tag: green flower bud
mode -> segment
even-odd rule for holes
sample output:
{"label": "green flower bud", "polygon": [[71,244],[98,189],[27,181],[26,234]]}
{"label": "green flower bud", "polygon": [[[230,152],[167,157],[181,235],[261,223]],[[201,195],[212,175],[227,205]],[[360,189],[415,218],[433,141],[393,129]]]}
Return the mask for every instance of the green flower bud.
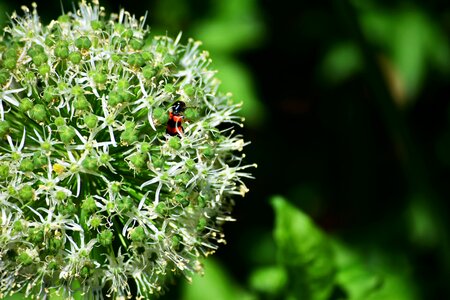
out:
{"label": "green flower bud", "polygon": [[40,245],[44,240],[44,231],[42,227],[38,227],[40,228],[31,228],[28,233],[28,240],[32,243],[36,245]]}
{"label": "green flower bud", "polygon": [[153,58],[153,53],[149,51],[142,51],[141,54],[143,58],[146,62],[151,61]]}
{"label": "green flower bud", "polygon": [[55,124],[57,127],[61,127],[67,124],[66,123],[66,122],[64,118],[62,117],[56,117],[54,123],[55,121]]}
{"label": "green flower bud", "polygon": [[196,227],[198,231],[203,231],[205,228],[207,224],[207,219],[203,217],[201,217],[198,222],[197,227]]}
{"label": "green flower bud", "polygon": [[214,149],[211,146],[207,145],[203,150],[203,154],[207,157],[213,157],[215,153]]}
{"label": "green flower bud", "polygon": [[143,228],[139,226],[139,227],[134,228],[131,230],[130,237],[133,242],[142,242],[145,240],[146,236],[145,232]]}
{"label": "green flower bud", "polygon": [[95,72],[92,74],[92,78],[96,84],[105,84],[107,80],[107,74],[100,72]]}
{"label": "green flower bud", "polygon": [[100,227],[102,223],[101,217],[97,215],[93,215],[90,220],[89,224],[92,228],[96,229]]}
{"label": "green flower bud", "polygon": [[47,86],[44,90],[43,94],[43,98],[46,102],[50,102],[55,99],[56,95],[56,91],[55,87],[51,86]]}
{"label": "green flower bud", "polygon": [[129,159],[131,163],[135,168],[139,170],[145,167],[146,165],[146,156],[142,154],[137,153],[137,154],[132,155]]}
{"label": "green flower bud", "polygon": [[65,144],[67,144],[71,143],[73,139],[76,135],[75,129],[73,127],[65,125],[63,125],[59,127],[59,133],[61,141]]}
{"label": "green flower bud", "polygon": [[183,87],[184,91],[188,97],[193,97],[195,93],[195,87],[191,84],[187,84]]}
{"label": "green flower bud", "polygon": [[95,199],[91,196],[88,197],[82,201],[82,206],[80,207],[88,213],[91,213],[95,211],[97,208],[95,201]]}
{"label": "green flower bud", "polygon": [[112,54],[111,56],[111,60],[116,63],[120,62],[121,60],[121,56],[117,54]]}
{"label": "green flower bud", "polygon": [[9,133],[10,131],[11,126],[9,122],[7,121],[0,121],[0,137],[3,137]]}
{"label": "green flower bud", "polygon": [[92,129],[96,127],[97,126],[98,118],[97,116],[93,114],[89,114],[84,118],[84,122],[89,129]]}
{"label": "green flower bud", "polygon": [[172,84],[166,84],[164,88],[165,92],[170,93],[170,94],[175,93],[176,90],[174,85]]}
{"label": "green flower bud", "polygon": [[101,165],[105,165],[106,164],[111,160],[111,156],[106,153],[102,153],[99,158],[99,161]]}
{"label": "green flower bud", "polygon": [[146,153],[150,152],[151,146],[152,145],[146,142],[142,142],[140,146],[141,150],[141,152],[145,154]]}
{"label": "green flower bud", "polygon": [[45,42],[44,42],[46,46],[50,47],[54,45],[55,43],[54,37],[53,37],[50,35],[45,38]]}
{"label": "green flower bud", "polygon": [[134,204],[131,198],[129,197],[124,197],[119,201],[117,205],[119,212],[124,213],[125,213],[131,210],[134,205]]}
{"label": "green flower bud", "polygon": [[130,86],[130,84],[128,80],[126,79],[119,79],[116,86],[118,90],[125,90],[129,88]]}
{"label": "green flower bud", "polygon": [[112,40],[112,44],[116,47],[120,49],[125,47],[127,44],[126,40],[120,37],[115,36]]}
{"label": "green flower bud", "polygon": [[176,250],[177,251],[181,251],[183,247],[182,242],[183,240],[181,236],[179,235],[174,235],[172,238],[172,248]]}
{"label": "green flower bud", "polygon": [[57,22],[64,23],[68,23],[72,20],[71,19],[69,15],[63,15],[59,16],[57,20],[59,21]]}
{"label": "green flower bud", "polygon": [[158,157],[152,156],[152,162],[154,167],[157,168],[162,168],[162,167],[164,164],[164,162],[162,158]]}
{"label": "green flower bud", "polygon": [[[44,154],[39,151],[33,154],[33,158],[32,160],[33,164],[33,168],[36,169],[41,168],[45,166],[47,166],[47,158]],[[48,149],[47,151],[49,151]]]}
{"label": "green flower bud", "polygon": [[13,226],[13,230],[18,233],[23,231],[24,230],[24,226],[22,221],[20,220],[18,220],[14,222]]}
{"label": "green flower bud", "polygon": [[158,204],[155,210],[158,214],[163,215],[167,212],[167,205],[163,202],[162,202]]}
{"label": "green flower bud", "polygon": [[30,111],[30,117],[36,121],[38,122],[42,122],[46,119],[47,115],[47,111],[46,107],[42,104],[35,104]]}
{"label": "green flower bud", "polygon": [[50,72],[50,66],[46,64],[43,64],[39,66],[38,71],[40,75],[44,76]]}
{"label": "green flower bud", "polygon": [[127,39],[129,39],[133,37],[133,30],[131,29],[124,29],[123,33],[122,34],[123,37]]}
{"label": "green flower bud", "polygon": [[9,175],[9,166],[7,165],[0,165],[0,180],[6,180]]}
{"label": "green flower bud", "polygon": [[[130,45],[132,49],[136,50],[140,50],[143,46],[144,44],[142,40],[137,39],[133,39],[130,41]],[[146,60],[145,58],[144,60]]]}
{"label": "green flower bud", "polygon": [[32,58],[37,55],[40,54],[45,54],[45,50],[43,46],[39,44],[33,43],[31,47],[28,49],[27,54]]}
{"label": "green flower bud", "polygon": [[80,52],[76,51],[69,53],[69,61],[73,63],[74,64],[78,65],[81,61],[82,60],[82,56]]}
{"label": "green flower bud", "polygon": [[153,75],[154,77],[156,73],[154,68],[151,66],[145,66],[142,70],[143,75],[145,79],[149,79],[153,78]]}
{"label": "green flower bud", "polygon": [[193,108],[186,108],[184,115],[188,121],[189,120],[191,122],[197,121],[199,117],[199,114],[197,110]]}
{"label": "green flower bud", "polygon": [[19,170],[23,172],[29,172],[33,171],[34,167],[33,161],[30,159],[23,159],[20,164],[19,166]]}
{"label": "green flower bud", "polygon": [[47,266],[48,266],[48,269],[52,271],[55,271],[59,269],[60,265],[59,266],[58,262],[54,261],[50,261]]}
{"label": "green flower bud", "polygon": [[18,54],[18,50],[16,45],[10,47],[3,53],[2,58],[5,60],[9,59],[13,59],[17,60]]}
{"label": "green flower bud", "polygon": [[197,199],[198,203],[198,205],[201,209],[202,208],[206,207],[206,203],[209,201],[209,197],[204,195],[200,195]]}
{"label": "green flower bud", "polygon": [[74,107],[76,110],[85,111],[90,109],[90,104],[84,95],[81,95],[77,97],[73,102]]}
{"label": "green flower bud", "polygon": [[196,166],[196,164],[194,160],[192,159],[187,159],[185,163],[185,166],[190,170],[194,170]]}
{"label": "green flower bud", "polygon": [[77,85],[76,85],[71,88],[71,92],[75,97],[84,96],[84,90],[81,86]]}
{"label": "green flower bud", "polygon": [[100,30],[104,28],[104,23],[102,21],[96,20],[92,20],[91,22],[91,26],[93,30]]}
{"label": "green flower bud", "polygon": [[169,118],[167,111],[165,109],[158,107],[153,110],[153,118],[160,124],[166,124]]}
{"label": "green flower bud", "polygon": [[25,266],[30,265],[33,263],[33,259],[28,253],[23,251],[22,253],[21,251],[17,257],[17,262],[20,264]]}
{"label": "green flower bud", "polygon": [[97,239],[100,245],[105,246],[105,247],[111,245],[113,240],[113,232],[110,230],[104,230],[97,235]]}
{"label": "green flower bud", "polygon": [[25,202],[27,202],[33,200],[34,192],[34,191],[31,185],[25,185],[19,190],[18,194],[19,198],[20,199]]}
{"label": "green flower bud", "polygon": [[108,96],[108,104],[113,107],[118,105],[119,104],[123,102],[123,100],[120,95],[117,91],[111,91]]}
{"label": "green flower bud", "polygon": [[19,104],[19,110],[24,113],[30,110],[33,106],[33,102],[28,98],[22,98]]}
{"label": "green flower bud", "polygon": [[58,206],[58,210],[61,215],[72,216],[76,214],[78,210],[76,205],[74,204],[72,200],[69,199],[64,202],[63,202]]}
{"label": "green flower bud", "polygon": [[81,269],[80,274],[81,278],[87,278],[93,273],[91,268],[87,266],[83,266]]}
{"label": "green flower bud", "polygon": [[38,53],[33,56],[32,55],[32,60],[35,65],[39,67],[48,61],[48,55],[42,52],[43,53]]}
{"label": "green flower bud", "polygon": [[181,147],[181,143],[179,138],[175,136],[169,139],[168,143],[170,147],[176,150],[179,150]]}
{"label": "green flower bud", "polygon": [[55,56],[63,59],[68,57],[70,52],[68,47],[67,42],[63,41],[59,41],[56,45],[54,52]]}
{"label": "green flower bud", "polygon": [[58,238],[53,237],[48,240],[48,248],[50,253],[53,253],[61,249],[62,245],[63,245],[63,241],[59,238]]}
{"label": "green flower bud", "polygon": [[95,171],[98,167],[98,163],[96,158],[94,157],[87,157],[83,160],[82,164],[83,168],[87,169],[88,170]]}
{"label": "green flower bud", "polygon": [[7,83],[10,78],[9,72],[7,70],[1,69],[0,70],[0,85],[3,85]]}
{"label": "green flower bud", "polygon": [[137,131],[133,128],[129,128],[131,129],[126,129],[121,133],[120,138],[122,144],[126,145],[130,145],[138,141],[138,136]]}
{"label": "green flower bud", "polygon": [[63,191],[57,191],[55,195],[55,198],[59,201],[61,201],[67,198],[67,196],[65,192]]}
{"label": "green flower bud", "polygon": [[78,49],[82,50],[86,50],[90,48],[92,44],[91,40],[86,36],[84,36],[77,38],[75,41],[75,45]]}
{"label": "green flower bud", "polygon": [[144,65],[145,63],[145,61],[140,53],[133,53],[129,55],[128,60],[127,60],[129,64],[135,67],[139,67]]}
{"label": "green flower bud", "polygon": [[17,59],[15,58],[6,58],[8,59],[4,60],[3,65],[5,68],[11,70],[15,68],[17,63]]}
{"label": "green flower bud", "polygon": [[119,193],[121,189],[121,183],[116,181],[117,182],[112,182],[111,187],[111,191],[114,193]]}

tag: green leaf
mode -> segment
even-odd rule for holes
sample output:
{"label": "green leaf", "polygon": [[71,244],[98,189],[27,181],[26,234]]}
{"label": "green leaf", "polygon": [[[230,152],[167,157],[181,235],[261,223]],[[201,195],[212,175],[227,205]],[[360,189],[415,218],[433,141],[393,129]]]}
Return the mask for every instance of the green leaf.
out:
{"label": "green leaf", "polygon": [[409,6],[395,10],[389,10],[378,8],[368,7],[360,9],[362,28],[370,43],[380,49],[383,55],[390,65],[390,71],[397,80],[400,80],[402,93],[405,94],[407,101],[413,101],[423,87],[424,81],[431,67],[447,75],[450,64],[450,55],[448,39],[442,29],[436,26],[431,16],[418,7],[413,6]]}
{"label": "green leaf", "polygon": [[211,258],[208,258],[204,264],[204,275],[194,275],[193,278],[192,283],[185,283],[182,288],[181,295],[181,300],[208,300],[212,299],[217,300],[233,300],[237,299],[244,300],[251,300],[256,299],[246,292],[235,283],[230,276],[219,263]]}
{"label": "green leaf", "polygon": [[193,29],[194,35],[205,44],[206,47],[214,53],[230,53],[243,49],[254,48],[261,43],[264,37],[264,27],[257,1],[253,0],[241,1],[243,0],[229,0],[225,1],[215,1],[211,2],[212,6],[210,13],[211,17],[198,22]]}
{"label": "green leaf", "polygon": [[278,250],[277,257],[279,262],[286,267],[289,277],[288,289],[293,296],[300,299],[328,299],[333,289],[336,269],[330,243],[327,238],[308,216],[289,203],[283,197],[277,196],[272,199],[272,204],[275,210],[275,225],[274,236],[276,245]]}
{"label": "green leaf", "polygon": [[381,287],[382,282],[382,278],[378,275],[361,261],[361,259],[358,254],[336,241],[333,245],[338,272],[336,278],[337,282],[346,293],[349,299],[364,299]]}
{"label": "green leaf", "polygon": [[270,266],[268,267],[263,267],[255,269],[252,273],[250,277],[250,286],[252,289],[261,293],[275,295],[279,294],[286,286],[288,278],[287,274],[285,269],[279,266]]}
{"label": "green leaf", "polygon": [[335,255],[338,272],[336,278],[337,283],[347,295],[347,300],[382,300],[386,299],[405,300],[418,300],[418,295],[417,290],[409,274],[411,267],[403,256],[399,256],[394,254],[377,250],[363,251],[357,251],[337,241],[333,241],[333,251]]}
{"label": "green leaf", "polygon": [[319,71],[326,82],[333,84],[340,84],[363,69],[363,61],[361,53],[356,44],[349,42],[340,42],[329,49],[321,63]]}
{"label": "green leaf", "polygon": [[218,77],[221,81],[220,90],[224,92],[230,91],[233,95],[233,100],[238,103],[239,101],[243,103],[241,111],[239,112],[245,119],[245,125],[247,126],[256,127],[260,125],[265,121],[266,117],[265,107],[256,94],[255,85],[249,71],[239,62],[226,55],[213,55],[213,67],[218,70]]}

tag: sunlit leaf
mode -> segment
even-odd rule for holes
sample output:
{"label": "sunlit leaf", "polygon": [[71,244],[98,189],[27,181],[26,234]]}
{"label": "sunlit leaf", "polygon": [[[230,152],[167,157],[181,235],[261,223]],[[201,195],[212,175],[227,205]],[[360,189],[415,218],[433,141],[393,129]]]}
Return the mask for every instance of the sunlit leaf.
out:
{"label": "sunlit leaf", "polygon": [[272,204],[275,210],[275,223],[274,236],[276,244],[278,248],[278,259],[281,264],[286,267],[289,277],[288,289],[297,297],[301,299],[327,299],[332,291],[334,283],[335,269],[333,254],[328,239],[309,217],[289,203],[282,197],[277,196],[272,199]]}
{"label": "sunlit leaf", "polygon": [[203,276],[199,275],[194,276],[192,283],[184,283],[182,290],[182,294],[181,299],[186,300],[233,300],[237,299],[248,300],[254,300],[255,298],[245,291],[235,283],[230,275],[225,272],[225,267],[220,264],[212,258],[208,258],[205,262],[205,271]]}
{"label": "sunlit leaf", "polygon": [[392,253],[379,252],[371,253],[355,251],[338,241],[334,241],[333,246],[338,270],[336,278],[337,284],[344,290],[347,295],[348,300],[383,300],[387,299],[404,300],[418,300],[417,291],[409,275],[409,268],[408,264],[400,259],[397,259],[394,264],[388,261],[392,259]]}
{"label": "sunlit leaf", "polygon": [[431,203],[427,198],[419,194],[415,194],[409,203],[409,206],[407,212],[409,234],[410,238],[413,243],[422,247],[436,247],[440,242],[441,237],[440,232],[443,225],[440,216],[436,214],[436,211],[432,208]]}
{"label": "sunlit leaf", "polygon": [[275,295],[280,293],[284,289],[286,285],[288,280],[286,271],[283,267],[277,266],[271,266],[265,267],[258,268],[251,273],[250,280],[250,287],[254,290],[261,293]]}
{"label": "sunlit leaf", "polygon": [[395,10],[391,10],[376,8],[365,8],[360,10],[360,19],[365,36],[369,41],[377,50],[376,54],[380,54],[392,63],[393,70],[400,79],[402,83],[403,92],[406,97],[405,101],[412,101],[418,94],[422,88],[425,77],[431,66],[443,73],[448,73],[450,65],[450,50],[448,39],[442,29],[438,28],[428,15],[422,10],[412,6]]}
{"label": "sunlit leaf", "polygon": [[202,20],[194,28],[195,37],[203,41],[208,48],[215,52],[230,52],[243,49],[252,48],[259,44],[262,39],[264,30],[264,25],[260,16],[256,1],[252,0],[243,1],[239,0],[229,0],[225,1],[212,1],[213,7],[211,13],[211,18]]}
{"label": "sunlit leaf", "polygon": [[321,75],[326,81],[333,84],[337,84],[341,83],[357,73],[362,70],[363,64],[361,53],[355,44],[350,42],[343,42],[332,46],[325,56],[322,62],[320,67]]}
{"label": "sunlit leaf", "polygon": [[217,76],[221,81],[221,85],[220,89],[223,91],[230,91],[233,95],[233,99],[237,102],[242,102],[243,104],[240,114],[244,117],[247,125],[254,127],[264,122],[265,116],[264,108],[257,96],[255,90],[255,85],[249,72],[242,64],[226,55],[215,55],[213,58],[213,67],[218,70],[219,70]]}

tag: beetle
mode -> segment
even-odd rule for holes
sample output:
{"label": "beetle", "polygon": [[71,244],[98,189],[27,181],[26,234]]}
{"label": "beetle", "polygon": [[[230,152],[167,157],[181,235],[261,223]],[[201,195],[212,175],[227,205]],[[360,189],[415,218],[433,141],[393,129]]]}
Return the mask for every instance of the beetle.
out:
{"label": "beetle", "polygon": [[182,124],[184,117],[183,112],[184,112],[186,108],[186,104],[182,101],[176,101],[172,106],[171,110],[169,113],[169,119],[167,123],[166,129],[166,133],[172,136],[176,136],[177,134],[180,138],[181,137],[183,133],[183,129]]}

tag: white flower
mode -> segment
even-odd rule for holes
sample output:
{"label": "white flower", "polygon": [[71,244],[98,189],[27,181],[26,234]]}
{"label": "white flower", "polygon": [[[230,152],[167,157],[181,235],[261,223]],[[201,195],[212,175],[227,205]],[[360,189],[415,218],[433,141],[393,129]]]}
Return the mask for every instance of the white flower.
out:
{"label": "white flower", "polygon": [[89,4],[82,0],[77,11],[62,16],[48,25],[41,25],[35,4],[32,11],[24,7],[24,17],[13,14],[0,48],[0,297],[21,291],[30,296],[45,298],[53,287],[69,299],[75,291],[71,288],[76,281],[86,299],[101,299],[106,296],[122,299],[133,297],[141,299],[161,293],[167,278],[180,274],[190,281],[193,273],[202,271],[200,260],[214,252],[220,243],[225,242],[221,227],[224,222],[234,220],[229,214],[235,197],[244,195],[248,190],[243,180],[251,177],[242,150],[248,143],[232,129],[244,122],[238,114],[240,104],[233,102],[230,94],[218,93],[219,83],[209,65],[211,61],[207,52],[200,49],[201,43],[189,39],[184,46],[181,34],[174,39],[164,36],[151,38],[144,17],[138,19],[124,10],[108,16],[96,1]]}

